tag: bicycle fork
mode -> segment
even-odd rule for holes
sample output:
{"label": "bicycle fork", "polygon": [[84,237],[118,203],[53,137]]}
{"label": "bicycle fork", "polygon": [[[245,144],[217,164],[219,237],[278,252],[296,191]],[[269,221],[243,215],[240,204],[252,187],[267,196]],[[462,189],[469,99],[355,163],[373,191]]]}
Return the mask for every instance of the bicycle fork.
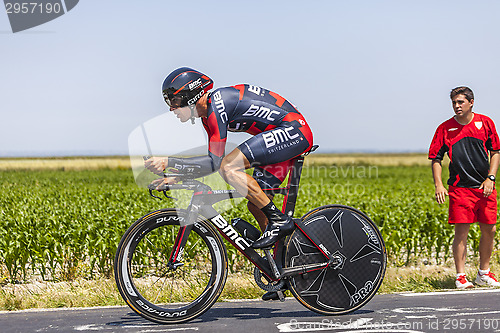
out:
{"label": "bicycle fork", "polygon": [[199,209],[199,205],[191,203],[188,215],[186,220],[181,223],[179,231],[174,242],[167,266],[170,269],[174,270],[183,265],[182,260],[182,256],[184,252],[184,249],[187,243],[189,235],[192,229],[197,217]]}
{"label": "bicycle fork", "polygon": [[167,265],[168,268],[174,270],[183,265],[182,260],[182,255],[184,251],[184,248],[187,242],[190,231],[191,232],[193,225],[181,226],[175,240]]}

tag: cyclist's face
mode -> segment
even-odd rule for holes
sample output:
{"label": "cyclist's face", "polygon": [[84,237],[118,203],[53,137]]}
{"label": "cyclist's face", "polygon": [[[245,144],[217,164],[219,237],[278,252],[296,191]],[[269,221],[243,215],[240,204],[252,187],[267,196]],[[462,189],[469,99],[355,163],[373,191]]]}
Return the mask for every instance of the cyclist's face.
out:
{"label": "cyclist's face", "polygon": [[170,106],[170,111],[174,112],[174,113],[181,122],[185,122],[191,118],[191,111],[189,107],[181,107],[182,98],[178,97],[174,96],[175,97],[170,98],[165,94],[164,93],[164,98],[166,103]]}
{"label": "cyclist's face", "polygon": [[182,100],[180,97],[176,97],[168,98],[168,97],[165,93],[164,96],[165,101],[169,106],[171,111],[176,110],[174,109],[180,108]]}
{"label": "cyclist's face", "polygon": [[171,107],[170,109],[179,119],[183,123],[187,121],[191,118],[191,109],[188,107],[179,107],[175,108]]}

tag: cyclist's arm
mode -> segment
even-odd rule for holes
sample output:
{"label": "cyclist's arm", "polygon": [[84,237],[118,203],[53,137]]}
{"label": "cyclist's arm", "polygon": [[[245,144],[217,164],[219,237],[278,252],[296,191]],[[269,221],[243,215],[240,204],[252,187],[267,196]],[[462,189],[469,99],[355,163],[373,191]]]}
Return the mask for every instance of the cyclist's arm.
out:
{"label": "cyclist's arm", "polygon": [[222,116],[210,101],[208,108],[207,118],[202,120],[205,129],[208,135],[209,139],[208,155],[186,158],[168,157],[168,166],[176,169],[185,174],[195,177],[201,177],[210,174],[219,170],[224,155],[227,136],[227,116]]}
{"label": "cyclist's arm", "polygon": [[[225,141],[226,140],[214,142],[211,138],[208,155],[185,158],[177,157],[173,156],[169,157],[152,157],[145,161],[145,167],[152,172],[161,176],[165,172],[167,168],[172,168],[177,169],[178,172],[186,175],[189,177],[201,177],[213,173],[219,169],[224,155]],[[219,151],[219,149],[222,153],[217,154],[212,151]]]}
{"label": "cyclist's arm", "polygon": [[168,160],[168,167],[171,168],[177,169],[180,173],[195,177],[201,177],[212,173],[218,170],[222,161],[222,157],[216,156],[209,152],[209,154],[204,156],[199,156],[187,158],[169,157]]}

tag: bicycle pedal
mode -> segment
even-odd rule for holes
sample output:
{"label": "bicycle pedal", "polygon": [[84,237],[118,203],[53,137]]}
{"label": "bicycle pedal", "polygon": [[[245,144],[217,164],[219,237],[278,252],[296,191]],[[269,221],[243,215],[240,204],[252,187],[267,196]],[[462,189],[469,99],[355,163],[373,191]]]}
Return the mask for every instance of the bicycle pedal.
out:
{"label": "bicycle pedal", "polygon": [[278,290],[277,293],[278,296],[280,301],[283,302],[285,301],[285,296],[283,290]]}

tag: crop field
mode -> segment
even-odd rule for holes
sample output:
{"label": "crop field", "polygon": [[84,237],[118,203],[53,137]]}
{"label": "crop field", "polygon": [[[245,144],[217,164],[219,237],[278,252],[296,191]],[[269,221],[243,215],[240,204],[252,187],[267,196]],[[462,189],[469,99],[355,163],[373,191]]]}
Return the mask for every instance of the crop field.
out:
{"label": "crop field", "polygon": [[[0,210],[2,218],[0,224],[0,283],[23,282],[36,280],[51,281],[70,281],[78,278],[95,279],[112,277],[114,255],[121,236],[135,220],[150,211],[167,207],[173,203],[168,200],[160,201],[150,198],[146,190],[137,186],[125,158],[110,158],[104,163],[102,159],[20,160],[0,160]],[[352,206],[365,212],[379,226],[387,247],[390,265],[396,267],[426,263],[443,263],[451,258],[451,243],[453,239],[453,228],[447,225],[447,205],[439,205],[433,200],[434,188],[429,164],[424,155],[398,156],[321,156],[309,158],[309,164],[304,168],[295,216],[301,216],[314,207],[334,203]],[[249,271],[249,264],[233,249],[228,249],[231,272]],[[245,204],[241,203],[225,213],[226,220],[238,216],[252,221]],[[475,225],[471,230],[469,242],[471,256],[477,253],[480,229]],[[494,258],[498,261],[500,239],[497,235]]]}

